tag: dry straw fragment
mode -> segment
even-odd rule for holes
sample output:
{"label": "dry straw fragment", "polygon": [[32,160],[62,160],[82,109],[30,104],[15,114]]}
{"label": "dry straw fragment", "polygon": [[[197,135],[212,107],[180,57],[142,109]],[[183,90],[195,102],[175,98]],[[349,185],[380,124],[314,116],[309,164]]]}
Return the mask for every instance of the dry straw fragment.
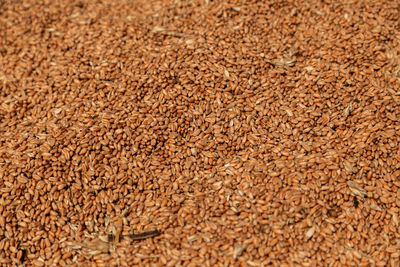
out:
{"label": "dry straw fragment", "polygon": [[244,248],[242,244],[236,244],[234,248],[233,257],[235,259],[237,259],[240,255],[241,257],[242,251],[243,253]]}
{"label": "dry straw fragment", "polygon": [[350,116],[349,115],[353,110],[353,108],[352,103],[349,103],[345,109],[344,112],[344,116],[346,117]]}
{"label": "dry straw fragment", "polygon": [[100,253],[105,253],[109,252],[110,246],[111,245],[107,242],[103,241],[99,239],[93,239],[93,240],[81,242],[67,242],[67,244],[70,248],[75,249],[87,249],[89,252],[97,254]]}
{"label": "dry straw fragment", "polygon": [[343,162],[346,172],[350,173],[354,173],[358,171],[356,170],[358,169],[354,168],[354,164],[349,161],[346,160]]}
{"label": "dry straw fragment", "polygon": [[160,26],[155,26],[152,30],[151,32],[155,34],[161,34],[169,36],[178,37],[185,37],[188,35],[180,33],[168,30],[167,28]]}
{"label": "dry straw fragment", "polygon": [[265,60],[269,63],[277,67],[281,67],[285,68],[292,67],[295,65],[296,61],[296,59],[292,58],[281,58],[279,59]]}
{"label": "dry straw fragment", "polygon": [[367,193],[366,190],[361,187],[357,182],[353,181],[347,181],[347,184],[349,188],[353,194],[360,197],[364,197]]}
{"label": "dry straw fragment", "polygon": [[305,235],[307,240],[309,239],[314,235],[315,231],[315,227],[312,227],[308,229]]}
{"label": "dry straw fragment", "polygon": [[227,69],[225,67],[224,70],[224,74],[227,80],[228,79],[230,78],[230,75]]}
{"label": "dry straw fragment", "polygon": [[248,260],[248,261],[245,262],[250,266],[259,266],[259,264],[253,261]]}
{"label": "dry straw fragment", "polygon": [[370,205],[371,209],[372,209],[376,211],[380,211],[381,213],[382,209],[382,208],[375,203],[373,203]]}
{"label": "dry straw fragment", "polygon": [[398,217],[396,213],[395,212],[392,216],[393,221],[396,226],[399,226],[399,222]]}

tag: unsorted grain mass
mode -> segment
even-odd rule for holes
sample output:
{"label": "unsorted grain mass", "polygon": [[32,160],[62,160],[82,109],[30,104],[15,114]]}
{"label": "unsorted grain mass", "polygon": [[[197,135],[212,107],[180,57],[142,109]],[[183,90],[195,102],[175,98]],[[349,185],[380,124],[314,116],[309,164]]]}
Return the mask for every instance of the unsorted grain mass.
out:
{"label": "unsorted grain mass", "polygon": [[77,266],[347,266],[399,266],[400,246],[399,214],[400,202],[400,6],[398,1],[299,1],[245,1],[177,0],[37,1],[1,0],[0,9],[0,264],[4,266],[30,265]]}

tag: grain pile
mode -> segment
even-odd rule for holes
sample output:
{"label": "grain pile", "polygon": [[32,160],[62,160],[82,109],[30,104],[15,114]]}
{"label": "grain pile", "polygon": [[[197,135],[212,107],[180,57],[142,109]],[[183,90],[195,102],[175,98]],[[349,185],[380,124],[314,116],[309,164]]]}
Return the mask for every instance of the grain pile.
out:
{"label": "grain pile", "polygon": [[400,6],[398,1],[177,1],[168,0],[160,1],[3,1],[0,5],[0,262],[4,266],[28,265],[64,265],[222,266],[399,266],[400,246],[399,215],[400,203]]}

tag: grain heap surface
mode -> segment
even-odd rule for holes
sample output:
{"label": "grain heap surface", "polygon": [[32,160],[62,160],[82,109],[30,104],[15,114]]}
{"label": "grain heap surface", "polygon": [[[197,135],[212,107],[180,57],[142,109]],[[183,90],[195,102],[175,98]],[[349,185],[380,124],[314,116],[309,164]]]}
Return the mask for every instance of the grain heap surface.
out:
{"label": "grain heap surface", "polygon": [[[400,204],[400,7],[398,1],[143,1],[2,1],[0,9],[0,265],[64,265],[223,266],[399,266],[400,246],[399,214]],[[162,232],[159,236],[136,240],[128,235],[155,230]]]}

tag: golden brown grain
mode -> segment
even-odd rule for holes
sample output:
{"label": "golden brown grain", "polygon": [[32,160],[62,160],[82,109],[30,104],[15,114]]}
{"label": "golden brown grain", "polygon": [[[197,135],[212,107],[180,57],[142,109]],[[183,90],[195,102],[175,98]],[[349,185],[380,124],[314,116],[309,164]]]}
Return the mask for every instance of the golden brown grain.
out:
{"label": "golden brown grain", "polygon": [[0,177],[0,265],[110,266],[399,266],[400,156],[400,13],[397,1],[219,1],[199,0],[67,1],[0,1]]}

